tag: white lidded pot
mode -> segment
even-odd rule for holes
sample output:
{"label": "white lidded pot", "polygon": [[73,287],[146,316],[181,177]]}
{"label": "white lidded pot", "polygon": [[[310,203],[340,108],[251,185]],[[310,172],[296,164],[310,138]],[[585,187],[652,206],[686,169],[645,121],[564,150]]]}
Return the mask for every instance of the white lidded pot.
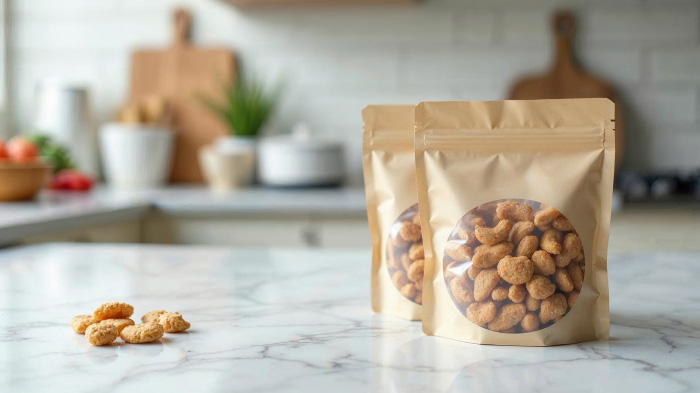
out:
{"label": "white lidded pot", "polygon": [[111,123],[106,123],[100,129],[99,136],[102,161],[107,181],[113,187],[123,189],[142,189],[159,187],[164,185],[168,179],[170,171],[174,140],[174,135],[172,131],[162,126],[150,125]]}
{"label": "white lidded pot", "polygon": [[260,182],[264,185],[282,187],[309,187],[336,186],[341,184],[345,178],[344,147],[342,142],[312,136],[307,127],[303,125],[296,125],[291,135],[282,135],[263,138],[259,143],[258,150],[258,169]]}

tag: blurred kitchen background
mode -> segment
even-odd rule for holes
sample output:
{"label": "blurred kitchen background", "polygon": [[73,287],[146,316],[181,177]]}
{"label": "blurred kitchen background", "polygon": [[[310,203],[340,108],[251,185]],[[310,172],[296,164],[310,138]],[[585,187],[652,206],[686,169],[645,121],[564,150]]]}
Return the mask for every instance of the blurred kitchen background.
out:
{"label": "blurred kitchen background", "polygon": [[[79,170],[96,180],[89,192],[43,190],[34,200],[0,204],[0,244],[57,240],[333,247],[369,247],[361,173],[361,108],[367,104],[410,103],[432,100],[494,100],[507,98],[516,82],[527,76],[547,74],[553,62],[555,43],[552,21],[554,13],[567,9],[575,19],[573,50],[577,65],[615,91],[615,100],[623,105],[626,141],[619,174],[613,235],[619,249],[638,248],[641,238],[649,248],[664,227],[697,228],[688,210],[697,211],[700,191],[700,2],[693,0],[346,0],[2,0],[0,111],[2,138],[43,133],[68,149]],[[243,111],[270,118],[261,127],[222,121],[215,108]],[[76,179],[55,179],[52,188],[69,190]],[[626,229],[642,222],[656,224],[626,237]],[[259,169],[255,184],[247,184],[254,165]],[[569,85],[563,82],[553,89],[565,95]],[[237,137],[220,139],[236,127]]]}

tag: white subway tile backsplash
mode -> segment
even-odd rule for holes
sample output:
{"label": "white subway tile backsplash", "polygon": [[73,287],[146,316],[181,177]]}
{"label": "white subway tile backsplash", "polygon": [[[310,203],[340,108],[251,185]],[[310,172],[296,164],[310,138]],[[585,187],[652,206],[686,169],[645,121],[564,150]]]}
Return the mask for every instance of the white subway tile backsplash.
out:
{"label": "white subway tile backsplash", "polygon": [[700,82],[700,46],[684,47],[676,47],[655,49],[652,53],[652,67],[651,74],[654,81],[665,82]]}
{"label": "white subway tile backsplash", "polygon": [[595,41],[639,42],[692,42],[698,39],[698,9],[697,4],[675,8],[672,3],[667,5],[658,5],[647,7],[624,7],[616,6],[610,7],[602,6],[591,9],[583,20],[583,27],[588,34],[588,38]]}
{"label": "white subway tile backsplash", "polygon": [[688,125],[695,125],[697,119],[696,112],[698,103],[697,98],[697,92],[694,87],[686,88],[681,87],[677,88],[661,88],[655,89],[645,88],[628,92],[624,95],[636,109],[641,119],[654,125],[654,128],[663,129],[665,133],[671,133],[684,132],[688,131]]}
{"label": "white subway tile backsplash", "polygon": [[492,43],[494,39],[496,26],[495,21],[495,16],[493,12],[480,10],[468,10],[455,13],[454,28],[455,41],[460,43],[479,44],[488,44]]}
{"label": "white subway tile backsplash", "polygon": [[629,131],[627,141],[628,148],[624,160],[624,164],[627,168],[646,170],[652,169],[659,170],[673,170],[687,168],[697,169],[700,165],[700,131],[697,126],[687,126],[684,132],[671,133],[660,131],[651,132],[641,135],[636,135]]}
{"label": "white subway tile backsplash", "polygon": [[249,55],[244,64],[256,73],[277,78],[288,79],[291,83],[306,85],[376,85],[394,87],[398,86],[398,76],[396,72],[399,62],[399,52],[398,48],[348,47],[336,47],[326,46],[323,50],[293,49],[276,51],[271,53],[267,51],[255,51],[243,52],[242,55]]}
{"label": "white subway tile backsplash", "polygon": [[603,78],[613,85],[628,85],[639,83],[642,79],[642,63],[643,55],[641,46],[633,44],[623,45],[592,45],[586,41],[577,47],[577,56],[580,64],[587,71]]}
{"label": "white subway tile backsplash", "polygon": [[285,97],[274,125],[278,132],[287,131],[297,121],[306,121],[318,132],[334,135],[346,141],[349,151],[348,166],[359,174],[359,148],[360,108],[369,103],[413,103],[425,100],[488,100],[505,98],[513,81],[522,75],[543,73],[549,66],[552,46],[550,29],[551,11],[566,8],[575,10],[580,19],[575,50],[582,67],[619,87],[630,109],[628,127],[629,147],[625,165],[635,168],[663,168],[699,166],[697,151],[700,146],[700,2],[693,0],[428,0],[409,7],[371,6],[285,8],[241,11],[219,0],[12,0],[12,68],[14,77],[10,84],[19,128],[29,128],[33,115],[33,96],[37,81],[51,76],[83,81],[92,88],[91,99],[97,121],[108,120],[127,95],[130,53],[135,47],[163,47],[172,39],[171,9],[183,5],[192,11],[194,20],[192,39],[197,45],[232,47],[246,70],[266,79],[286,79]]}
{"label": "white subway tile backsplash", "polygon": [[552,30],[550,26],[550,15],[546,12],[527,10],[529,11],[515,11],[505,10],[503,14],[503,20],[502,33],[504,42],[511,44],[536,44],[540,45],[545,44],[551,44],[552,38]]}
{"label": "white subway tile backsplash", "polygon": [[548,62],[547,50],[543,47],[539,48],[514,48],[506,47],[498,48],[488,47],[484,48],[463,46],[450,46],[446,47],[426,46],[413,48],[408,51],[401,68],[402,82],[413,82],[417,81],[447,85],[453,85],[468,82],[481,81],[488,78],[506,80],[511,80],[520,74],[541,71]]}

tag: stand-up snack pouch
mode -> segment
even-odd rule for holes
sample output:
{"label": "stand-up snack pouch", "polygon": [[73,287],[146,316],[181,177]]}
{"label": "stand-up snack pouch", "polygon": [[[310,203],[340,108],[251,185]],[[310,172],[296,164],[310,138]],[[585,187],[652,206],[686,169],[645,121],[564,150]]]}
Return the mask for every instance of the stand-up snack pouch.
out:
{"label": "stand-up snack pouch", "polygon": [[414,133],[413,118],[415,106],[368,106],[363,109],[363,164],[367,210],[372,246],[371,292],[373,310],[411,320],[419,320],[421,316],[424,262],[422,236],[417,200],[413,141]]}
{"label": "stand-up snack pouch", "polygon": [[606,99],[568,99],[560,100],[470,102],[423,102],[415,110],[415,148],[418,191],[425,248],[425,276],[423,298],[423,329],[425,333],[473,343],[534,346],[558,345],[607,338],[609,333],[607,258],[614,166],[614,104]]}

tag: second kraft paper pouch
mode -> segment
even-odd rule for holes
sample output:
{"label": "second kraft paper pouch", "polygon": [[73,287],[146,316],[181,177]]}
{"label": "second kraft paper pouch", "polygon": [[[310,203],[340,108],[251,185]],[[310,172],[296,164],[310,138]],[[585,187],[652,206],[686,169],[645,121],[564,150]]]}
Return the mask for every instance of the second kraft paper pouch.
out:
{"label": "second kraft paper pouch", "polygon": [[425,333],[474,343],[537,346],[555,345],[607,338],[609,331],[607,257],[614,165],[614,104],[606,99],[470,102],[427,102],[419,104],[415,111],[415,148],[418,191],[425,247],[425,276],[423,294],[423,329]]}
{"label": "second kraft paper pouch", "polygon": [[363,109],[363,165],[368,219],[372,245],[371,284],[372,307],[374,311],[388,314],[416,321],[421,318],[424,261],[422,237],[417,201],[413,140],[413,122],[414,106],[404,105],[393,106],[383,105],[371,105]]}

